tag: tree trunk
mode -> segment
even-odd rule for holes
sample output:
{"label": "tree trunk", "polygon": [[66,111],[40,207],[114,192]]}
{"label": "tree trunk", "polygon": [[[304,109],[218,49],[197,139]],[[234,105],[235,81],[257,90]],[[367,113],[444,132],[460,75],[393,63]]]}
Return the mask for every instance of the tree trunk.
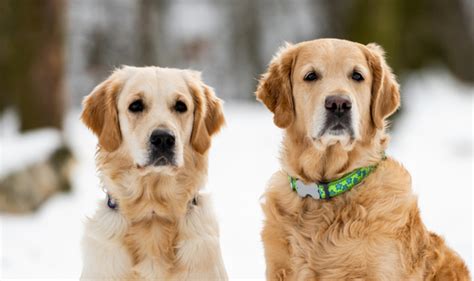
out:
{"label": "tree trunk", "polygon": [[0,49],[0,63],[2,67],[2,73],[0,82],[2,89],[0,104],[0,109],[13,105],[18,112],[20,118],[22,131],[44,127],[50,127],[61,128],[64,107],[63,90],[64,61],[63,54],[64,0],[45,0],[41,1],[31,0],[1,0],[0,5],[0,36],[1,40]]}
{"label": "tree trunk", "polygon": [[[230,1],[228,7],[230,16],[228,24],[232,35],[230,47],[232,55],[229,57],[232,67],[234,72],[232,78],[235,84],[233,88],[238,89],[234,95],[234,97],[242,96],[242,93],[247,93],[247,98],[254,99],[253,93],[256,86],[256,78],[265,70],[265,64],[261,59],[259,45],[261,44],[260,35],[261,27],[259,9],[259,1],[243,0],[241,1]],[[238,81],[251,81],[254,83],[242,83]]]}

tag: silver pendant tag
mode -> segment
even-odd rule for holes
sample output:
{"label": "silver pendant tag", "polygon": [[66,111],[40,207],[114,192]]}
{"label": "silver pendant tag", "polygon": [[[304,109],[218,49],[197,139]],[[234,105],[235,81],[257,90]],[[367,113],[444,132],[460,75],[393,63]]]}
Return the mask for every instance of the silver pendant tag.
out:
{"label": "silver pendant tag", "polygon": [[316,184],[314,183],[312,183],[308,185],[304,184],[301,180],[297,180],[296,183],[296,190],[299,196],[303,198],[307,197],[308,195],[315,199],[320,199],[320,195],[319,190]]}

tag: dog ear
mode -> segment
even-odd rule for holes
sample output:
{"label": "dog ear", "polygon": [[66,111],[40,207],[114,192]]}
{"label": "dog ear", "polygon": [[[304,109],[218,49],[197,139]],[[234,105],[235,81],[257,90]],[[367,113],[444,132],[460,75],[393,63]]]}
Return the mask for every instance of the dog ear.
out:
{"label": "dog ear", "polygon": [[371,116],[373,123],[377,129],[381,129],[385,128],[385,120],[397,110],[400,105],[400,97],[399,86],[391,69],[387,64],[384,56],[385,53],[382,47],[374,43],[371,43],[366,46],[367,51],[366,54],[369,66],[372,72],[372,80]]}
{"label": "dog ear", "polygon": [[122,139],[118,117],[117,102],[117,96],[123,86],[122,69],[120,69],[115,71],[109,78],[98,85],[93,90],[83,101],[83,109],[81,117],[86,126],[92,130],[94,134],[96,134],[99,140],[99,146],[109,152],[116,150],[120,146]]}
{"label": "dog ear", "polygon": [[194,110],[194,115],[193,128],[191,136],[191,145],[198,153],[203,154],[209,149],[211,142],[211,137],[220,130],[220,129],[225,123],[225,119],[223,113],[222,103],[220,99],[216,97],[215,93],[211,88],[200,81],[200,76],[193,75],[192,81],[188,81],[188,86],[193,97],[195,107]]}
{"label": "dog ear", "polygon": [[264,103],[267,108],[274,114],[274,123],[281,128],[286,128],[292,124],[294,119],[294,110],[291,75],[296,53],[295,47],[287,42],[273,58],[266,73],[261,76],[255,95],[256,94],[257,99]]}

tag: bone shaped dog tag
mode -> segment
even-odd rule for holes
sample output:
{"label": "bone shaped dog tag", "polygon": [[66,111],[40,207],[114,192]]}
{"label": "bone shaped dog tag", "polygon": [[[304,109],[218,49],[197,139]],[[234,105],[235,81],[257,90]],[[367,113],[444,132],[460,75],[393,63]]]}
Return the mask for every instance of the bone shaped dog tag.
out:
{"label": "bone shaped dog tag", "polygon": [[319,191],[316,184],[314,183],[312,183],[308,185],[304,184],[301,180],[297,180],[299,181],[296,181],[297,192],[300,197],[304,198],[308,196],[308,195],[315,199],[320,199],[320,196]]}

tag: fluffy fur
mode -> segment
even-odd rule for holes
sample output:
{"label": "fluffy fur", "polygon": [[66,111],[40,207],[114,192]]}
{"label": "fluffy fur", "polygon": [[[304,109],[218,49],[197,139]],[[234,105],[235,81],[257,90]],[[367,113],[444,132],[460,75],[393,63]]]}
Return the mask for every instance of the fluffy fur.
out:
{"label": "fluffy fur", "polygon": [[[96,161],[101,180],[105,189],[118,202],[118,210],[109,209],[105,201],[100,202],[97,212],[86,224],[83,246],[84,264],[81,280],[227,280],[220,252],[218,226],[207,195],[198,191],[204,186],[207,174],[207,152],[210,146],[211,136],[218,132],[224,121],[221,103],[212,90],[201,81],[199,73],[187,70],[169,69],[154,67],[139,68],[133,67],[124,67],[117,70],[85,99],[82,120],[99,137],[99,142]],[[176,135],[176,164],[162,166],[146,165],[146,155],[151,133],[155,128],[167,128]],[[144,111],[139,113],[129,112],[128,107],[136,98],[144,101]],[[184,114],[173,110],[176,100],[184,102],[188,109]]]}
{"label": "fluffy fur", "polygon": [[[281,155],[282,170],[275,173],[269,181],[262,206],[266,218],[262,235],[266,259],[268,280],[470,280],[467,268],[458,255],[446,246],[442,238],[427,230],[421,220],[416,197],[412,192],[410,175],[401,164],[391,158],[382,161],[383,152],[388,144],[388,137],[385,132],[386,120],[398,107],[400,102],[399,88],[394,76],[385,62],[383,49],[375,44],[363,45],[338,39],[321,39],[283,47],[271,62],[267,72],[260,80],[256,95],[274,114],[275,124],[285,130]],[[317,182],[334,180],[359,167],[378,164],[378,168],[359,185],[352,190],[330,200],[301,199],[289,186],[288,174],[307,182]],[[346,95],[352,102],[352,128],[355,132],[352,137],[347,133],[334,134],[322,132],[320,123],[325,122],[324,101],[328,95]],[[309,82],[302,79],[307,71],[317,71],[318,80]],[[351,79],[351,75],[356,69],[365,79],[359,83]]]}

